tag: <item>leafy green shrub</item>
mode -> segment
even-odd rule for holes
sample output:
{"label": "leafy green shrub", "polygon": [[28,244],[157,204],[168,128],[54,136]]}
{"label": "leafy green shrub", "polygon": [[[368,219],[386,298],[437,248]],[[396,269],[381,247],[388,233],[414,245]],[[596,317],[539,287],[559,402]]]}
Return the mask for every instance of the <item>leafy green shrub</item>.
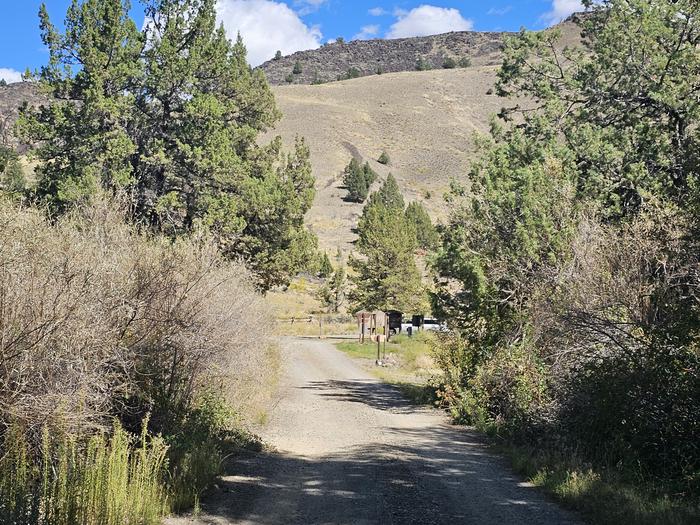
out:
{"label": "leafy green shrub", "polygon": [[471,59],[468,57],[463,57],[459,60],[458,64],[460,68],[466,68],[471,67],[472,63]]}
{"label": "leafy green shrub", "polygon": [[547,368],[525,344],[520,346],[498,350],[486,361],[479,366],[470,384],[471,389],[487,423],[492,423],[500,430],[506,431],[515,437],[524,436],[531,437],[540,417],[544,412],[549,400],[547,388]]}
{"label": "leafy green shrub", "polygon": [[387,152],[383,150],[377,161],[381,164],[385,165],[389,165],[390,163],[390,158]]}
{"label": "leafy green shrub", "polygon": [[445,69],[453,69],[457,67],[457,63],[454,58],[450,57],[447,57],[443,62],[442,67]]}
{"label": "leafy green shrub", "polygon": [[350,67],[346,73],[345,78],[348,79],[353,79],[361,77],[361,73],[359,69],[355,67]]}
{"label": "leafy green shrub", "polygon": [[700,391],[697,380],[700,375],[700,359],[695,351],[669,348],[657,348],[650,352],[617,353],[602,359],[591,359],[573,370],[564,382],[560,420],[565,430],[588,456],[602,463],[615,464],[624,469],[637,472],[645,478],[652,477],[680,480],[696,492],[700,491],[700,466],[697,437],[700,433],[700,417],[697,412],[700,401]]}
{"label": "leafy green shrub", "polygon": [[416,63],[415,68],[417,71],[425,71],[431,69],[429,63],[422,57],[418,59]]}
{"label": "leafy green shrub", "polygon": [[292,73],[291,73],[285,76],[285,82],[289,83],[293,83],[294,79],[294,77]]}
{"label": "leafy green shrub", "polygon": [[221,471],[226,456],[242,448],[253,448],[259,451],[260,445],[258,439],[238,427],[236,414],[226,400],[217,391],[209,391],[200,395],[179,426],[177,433],[165,437],[169,446],[168,457],[170,464],[168,482],[172,494],[171,498],[173,510],[178,511],[192,507],[204,496]]}

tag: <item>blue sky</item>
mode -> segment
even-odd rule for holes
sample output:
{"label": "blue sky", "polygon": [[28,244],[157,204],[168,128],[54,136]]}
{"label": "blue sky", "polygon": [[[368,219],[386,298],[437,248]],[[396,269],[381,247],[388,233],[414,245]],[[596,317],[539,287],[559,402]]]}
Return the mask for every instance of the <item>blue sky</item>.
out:
{"label": "blue sky", "polygon": [[[558,21],[581,8],[580,0],[370,0],[218,0],[218,16],[232,38],[240,30],[248,47],[250,61],[254,66],[272,57],[278,48],[287,54],[298,50],[314,48],[342,36],[346,41],[358,38],[393,38],[441,33],[453,30],[500,31],[515,31],[524,26],[529,29],[541,29]],[[10,81],[17,81],[21,72],[27,68],[34,69],[44,64],[48,56],[40,40],[37,15],[41,0],[3,0],[3,16],[0,20],[0,77]],[[62,22],[70,0],[45,0],[51,18],[58,26]],[[144,20],[139,0],[133,0],[132,14],[139,24]]]}

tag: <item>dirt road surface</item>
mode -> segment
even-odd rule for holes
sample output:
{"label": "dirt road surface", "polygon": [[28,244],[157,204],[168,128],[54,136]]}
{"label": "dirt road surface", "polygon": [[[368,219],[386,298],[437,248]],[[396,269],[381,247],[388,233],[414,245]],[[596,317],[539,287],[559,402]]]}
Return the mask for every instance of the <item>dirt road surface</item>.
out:
{"label": "dirt road surface", "polygon": [[396,389],[378,381],[328,342],[285,338],[283,342],[284,374],[274,408],[263,436],[279,452],[253,455],[235,460],[216,493],[202,505],[202,512],[198,518],[182,517],[168,520],[168,525],[289,524],[455,524],[504,525],[523,524],[572,525],[580,523],[575,517],[546,499],[534,488],[516,477],[502,459],[489,453],[478,436],[463,428],[451,426],[441,412],[428,408],[418,408],[407,403]]}

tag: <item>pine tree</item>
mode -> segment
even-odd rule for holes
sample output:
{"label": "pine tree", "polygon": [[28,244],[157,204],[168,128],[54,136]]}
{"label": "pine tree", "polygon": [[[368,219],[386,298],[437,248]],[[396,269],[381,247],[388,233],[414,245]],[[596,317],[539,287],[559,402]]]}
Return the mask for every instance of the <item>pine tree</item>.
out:
{"label": "pine tree", "polygon": [[381,154],[377,161],[381,164],[386,165],[390,164],[390,158],[387,152],[384,149]]}
{"label": "pine tree", "polygon": [[222,26],[216,26],[215,0],[146,0],[146,15],[151,22],[140,32],[128,14],[127,0],[87,0],[73,3],[67,12],[65,33],[61,35],[51,23],[45,8],[41,9],[42,37],[49,50],[49,62],[41,71],[41,81],[53,94],[55,100],[41,110],[25,109],[19,126],[26,141],[39,144],[38,193],[55,212],[62,212],[93,195],[99,187],[133,194],[134,218],[174,237],[201,226],[210,228],[225,255],[244,259],[255,273],[261,290],[285,283],[314,259],[315,237],[306,229],[303,219],[315,196],[307,145],[300,139],[291,154],[284,154],[280,138],[261,146],[257,136],[274,126],[280,116],[263,72],[249,68],[242,39],[229,42]]}
{"label": "pine tree", "polygon": [[277,61],[281,59],[282,59],[283,56],[281,50],[277,50],[274,57],[274,60]]}
{"label": "pine tree", "polygon": [[298,75],[302,73],[303,71],[301,64],[299,61],[296,61],[293,67],[292,73],[295,75]]}
{"label": "pine tree", "polygon": [[330,277],[333,273],[333,267],[326,251],[321,258],[319,270],[319,277],[324,278]]}
{"label": "pine tree", "polygon": [[412,224],[416,232],[416,238],[419,247],[427,250],[431,250],[437,247],[439,240],[439,236],[437,231],[433,225],[429,215],[421,203],[414,201],[409,204],[405,213],[407,221]]}

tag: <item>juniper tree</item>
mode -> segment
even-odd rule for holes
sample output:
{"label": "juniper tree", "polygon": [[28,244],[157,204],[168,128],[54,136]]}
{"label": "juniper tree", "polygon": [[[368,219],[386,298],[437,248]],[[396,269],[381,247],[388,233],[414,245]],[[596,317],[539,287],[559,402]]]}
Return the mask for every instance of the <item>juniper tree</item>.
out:
{"label": "juniper tree", "polygon": [[[405,205],[403,197],[397,182],[392,173],[390,173],[387,178],[378,191],[371,195],[368,204],[379,204],[397,211],[403,211]],[[369,205],[365,210],[365,211],[373,209]]]}
{"label": "juniper tree", "polygon": [[330,277],[333,273],[333,267],[326,251],[321,258],[319,269],[319,277],[324,278]]}
{"label": "juniper tree", "polygon": [[351,257],[348,264],[357,272],[351,279],[355,286],[349,296],[357,309],[396,309],[404,311],[423,312],[427,309],[425,292],[415,260],[416,234],[412,224],[405,217],[402,196],[396,194],[399,188],[392,177],[386,181],[378,192],[373,193],[364,208],[363,213],[358,225],[359,238],[357,244],[360,257]]}
{"label": "juniper tree", "polygon": [[333,272],[332,276],[324,286],[318,291],[318,297],[322,303],[330,312],[337,313],[345,302],[346,274],[345,267],[341,265]]}
{"label": "juniper tree", "polygon": [[88,0],[72,3],[67,14],[64,34],[52,25],[44,6],[40,13],[42,37],[49,50],[49,63],[41,69],[40,80],[55,98],[40,110],[25,109],[20,124],[24,138],[38,144],[38,196],[59,213],[88,198],[100,187],[123,191],[133,197],[133,218],[175,237],[202,226],[211,230],[225,255],[246,261],[255,273],[262,289],[285,283],[312,260],[316,241],[302,221],[314,198],[314,180],[311,173],[308,146],[299,138],[291,152],[285,154],[279,137],[264,145],[257,138],[281,118],[263,72],[249,68],[242,40],[229,41],[222,26],[216,26],[215,0],[145,0],[147,23],[141,32],[130,17],[128,0]]}
{"label": "juniper tree", "polygon": [[4,194],[9,196],[14,199],[20,198],[24,195],[26,188],[26,180],[17,153],[10,148],[4,146],[0,146],[0,194]]}
{"label": "juniper tree", "polygon": [[[582,49],[562,48],[559,31],[524,32],[505,42],[497,93],[529,102],[524,110],[513,103],[481,144],[481,157],[473,165],[468,186],[451,188],[452,212],[435,265],[438,274],[435,307],[457,329],[491,385],[475,384],[474,366],[458,381],[479,419],[504,420],[498,408],[518,396],[527,378],[525,370],[493,382],[500,365],[492,356],[522,354],[526,363],[538,363],[552,388],[531,387],[526,396],[545,397],[547,406],[557,405],[560,417],[551,424],[580,451],[599,461],[638,466],[640,472],[682,480],[697,469],[698,389],[697,337],[700,332],[698,269],[700,258],[698,238],[700,159],[700,105],[696,94],[700,91],[700,3],[694,0],[585,0],[592,12],[580,19],[584,37]],[[533,432],[527,421],[546,421],[552,413],[547,407],[539,414],[528,408],[526,418],[505,420],[506,427]]]}
{"label": "juniper tree", "polygon": [[363,166],[362,171],[368,186],[369,187],[376,181],[377,177],[377,173],[373,170],[369,164],[369,162],[365,162]]}
{"label": "juniper tree", "polygon": [[457,63],[454,58],[450,57],[447,57],[443,62],[442,67],[445,69],[453,69],[457,67]]}
{"label": "juniper tree", "polygon": [[412,224],[416,232],[416,239],[419,247],[427,250],[431,250],[436,248],[439,242],[439,236],[437,230],[433,225],[429,215],[423,206],[420,202],[414,201],[407,206],[405,214],[408,222]]}
{"label": "juniper tree", "polygon": [[347,200],[354,202],[364,202],[367,196],[369,189],[364,173],[357,159],[353,158],[351,160],[344,170],[343,183],[348,191]]}

